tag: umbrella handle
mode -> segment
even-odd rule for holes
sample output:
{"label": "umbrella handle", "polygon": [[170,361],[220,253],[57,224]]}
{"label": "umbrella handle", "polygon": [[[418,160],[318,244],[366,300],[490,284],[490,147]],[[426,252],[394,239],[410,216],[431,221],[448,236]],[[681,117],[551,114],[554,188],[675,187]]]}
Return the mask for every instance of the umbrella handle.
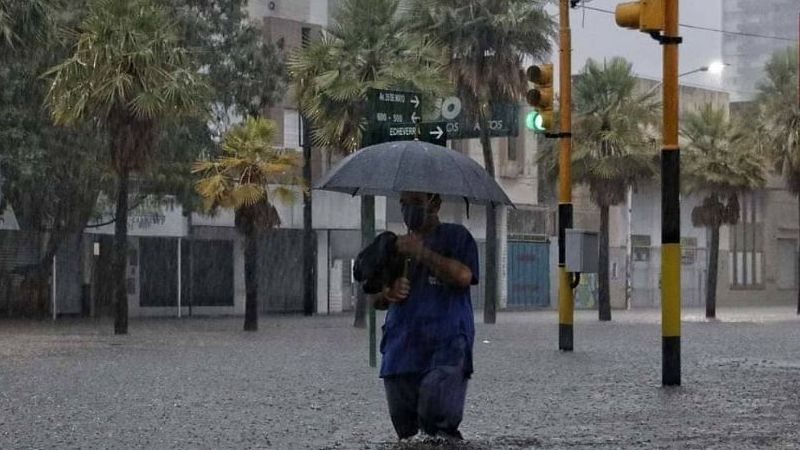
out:
{"label": "umbrella handle", "polygon": [[410,258],[406,258],[404,262],[403,278],[404,278],[408,279],[409,273],[409,267],[411,260]]}

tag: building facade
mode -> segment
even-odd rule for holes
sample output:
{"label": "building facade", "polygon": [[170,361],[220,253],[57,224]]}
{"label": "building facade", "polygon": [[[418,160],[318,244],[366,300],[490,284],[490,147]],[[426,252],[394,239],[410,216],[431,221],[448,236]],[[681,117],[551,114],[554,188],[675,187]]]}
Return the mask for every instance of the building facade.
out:
{"label": "building facade", "polygon": [[797,44],[798,34],[798,17],[800,13],[800,6],[796,0],[723,0],[722,4],[723,12],[723,28],[729,31],[768,36],[773,38],[731,34],[723,34],[723,61],[729,65],[724,74],[724,81],[726,89],[731,92],[732,100],[736,101],[752,99],[757,91],[757,85],[764,75],[763,67],[773,52]]}
{"label": "building facade", "polygon": [[[718,306],[765,305],[790,304],[795,301],[798,285],[798,214],[785,212],[797,210],[797,200],[787,191],[779,177],[770,177],[765,188],[740,195],[741,212],[738,225],[721,227],[717,295]],[[660,306],[661,194],[659,180],[641,183],[631,190],[630,201],[610,208],[610,268],[611,304],[615,308]],[[710,237],[707,229],[695,227],[691,219],[692,210],[703,201],[702,194],[683,194],[681,198],[682,288],[682,304],[688,307],[700,307],[705,304],[706,286],[708,275],[708,248]],[[729,110],[731,97],[727,92],[681,85],[681,115],[708,103]],[[591,202],[586,187],[575,186],[575,228],[599,231],[599,211]],[[575,296],[577,307],[595,308],[597,296],[596,275],[583,276]],[[640,90],[644,92],[658,85],[656,80],[640,79]],[[631,294],[626,296],[627,264],[630,268]],[[555,287],[551,295],[555,298]]]}

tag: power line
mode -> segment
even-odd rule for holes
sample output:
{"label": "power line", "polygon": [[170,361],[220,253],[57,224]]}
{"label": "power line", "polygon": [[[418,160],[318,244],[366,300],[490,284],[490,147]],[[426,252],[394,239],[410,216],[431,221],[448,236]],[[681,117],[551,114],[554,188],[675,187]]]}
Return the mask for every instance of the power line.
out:
{"label": "power line", "polygon": [[[785,37],[765,35],[760,34],[725,30],[693,25],[684,24],[680,24],[681,27],[690,29],[694,29],[704,31],[714,32],[731,35],[768,39],[791,42],[797,42],[797,39]],[[610,10],[589,6],[582,4],[580,8],[608,14],[615,15],[615,12]]]}

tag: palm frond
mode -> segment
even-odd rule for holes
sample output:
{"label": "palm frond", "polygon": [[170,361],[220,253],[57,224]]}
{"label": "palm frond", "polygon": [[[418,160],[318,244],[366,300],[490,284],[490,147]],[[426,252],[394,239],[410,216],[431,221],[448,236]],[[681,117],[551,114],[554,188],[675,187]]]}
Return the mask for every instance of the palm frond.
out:
{"label": "palm frond", "polygon": [[756,123],[760,124],[752,135],[755,139],[750,143],[766,153],[776,170],[786,178],[788,187],[796,194],[800,192],[800,108],[796,103],[798,84],[797,48],[788,47],[773,54],[765,67],[765,76],[758,86],[759,93],[756,102],[756,108],[748,112],[755,116]]}
{"label": "palm frond", "polygon": [[294,179],[293,174],[299,171],[302,162],[297,153],[273,147],[272,143],[277,129],[275,123],[262,118],[248,117],[245,122],[230,129],[223,139],[224,154],[212,161],[196,161],[193,167],[193,172],[201,176],[196,187],[198,194],[203,198],[206,205],[231,208],[237,211],[237,224],[241,225],[240,230],[247,232],[272,226],[280,220],[272,216],[269,191],[267,186],[291,184]]}
{"label": "palm frond", "polygon": [[[574,179],[589,186],[593,200],[603,206],[615,204],[623,200],[627,187],[657,176],[655,140],[650,131],[650,126],[656,119],[660,105],[651,95],[636,94],[636,79],[632,71],[632,65],[623,58],[614,58],[601,64],[593,60],[589,60],[574,83],[575,99],[574,107],[576,114],[574,126],[575,142],[573,153]],[[549,165],[554,166],[558,161],[552,160]]]}
{"label": "palm frond", "polygon": [[744,137],[729,120],[724,110],[716,108],[711,104],[706,104],[697,111],[686,114],[681,125],[681,134],[688,142],[684,155],[684,162],[682,166],[682,175],[686,189],[691,192],[708,192],[716,196],[721,197],[738,192],[757,188],[765,183],[765,161],[763,155],[753,151]]}

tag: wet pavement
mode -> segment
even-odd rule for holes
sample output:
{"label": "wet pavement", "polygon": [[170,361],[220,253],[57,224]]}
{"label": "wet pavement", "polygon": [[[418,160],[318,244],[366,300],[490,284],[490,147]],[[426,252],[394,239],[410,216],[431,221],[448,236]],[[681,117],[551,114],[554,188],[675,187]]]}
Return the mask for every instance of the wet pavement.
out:
{"label": "wet pavement", "polygon": [[259,333],[241,333],[241,318],[211,318],[131,320],[129,336],[112,336],[111,321],[70,320],[40,321],[0,321],[0,449],[93,448],[213,449],[224,448],[425,450],[456,449],[462,450],[563,448],[712,449],[800,449],[800,321],[792,308],[719,310],[720,321],[706,322],[699,310],[686,311],[683,329],[683,387],[661,388],[659,311],[614,312],[614,322],[598,323],[594,312],[579,312],[575,328],[575,353],[565,355],[557,351],[557,320],[554,312],[502,313],[493,327],[478,323],[475,353],[476,372],[471,383],[462,431],[467,441],[458,445],[437,441],[396,444],[376,370],[367,367],[367,331],[351,328],[351,317],[262,317]]}

